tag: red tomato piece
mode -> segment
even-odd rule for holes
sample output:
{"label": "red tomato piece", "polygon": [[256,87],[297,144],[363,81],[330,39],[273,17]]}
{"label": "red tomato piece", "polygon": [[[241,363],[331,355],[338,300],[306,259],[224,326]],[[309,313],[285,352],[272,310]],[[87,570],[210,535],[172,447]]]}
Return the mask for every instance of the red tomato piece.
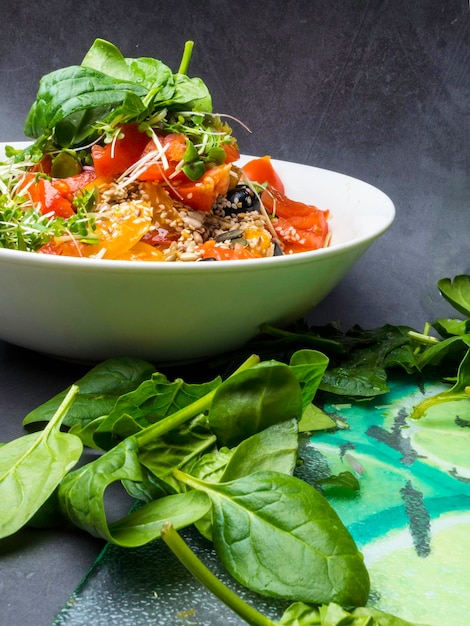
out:
{"label": "red tomato piece", "polygon": [[263,157],[251,160],[242,167],[242,170],[250,181],[258,183],[262,185],[267,183],[268,185],[284,194],[284,184],[272,165],[271,159],[268,155]]}
{"label": "red tomato piece", "polygon": [[239,149],[237,145],[232,143],[227,144],[222,144],[221,148],[222,147],[225,152],[225,163],[231,163],[237,161],[240,157],[240,153]]}
{"label": "red tomato piece", "polygon": [[52,169],[52,160],[51,155],[47,154],[37,163],[31,167],[30,172],[38,172],[43,173],[50,176]]}
{"label": "red tomato piece", "polygon": [[124,124],[121,128],[122,137],[115,140],[105,146],[94,145],[92,148],[92,157],[97,176],[112,179],[119,176],[141,157],[143,151],[149,140],[148,136],[143,132],[139,132],[137,124]]}
{"label": "red tomato piece", "polygon": [[328,212],[320,210],[314,206],[290,199],[277,190],[270,187],[262,193],[261,199],[267,211],[275,216],[273,224],[283,246],[285,252],[298,252],[312,250],[323,247],[328,233]]}
{"label": "red tomato piece", "polygon": [[233,248],[226,248],[219,246],[217,246],[215,240],[210,240],[199,246],[203,253],[202,258],[213,258],[219,261],[236,260],[255,258],[258,256],[254,254],[249,250],[237,242]]}
{"label": "red tomato piece", "polygon": [[37,252],[41,254],[47,254],[51,255],[64,256],[83,257],[84,255],[85,244],[78,241],[58,243],[52,240],[40,248]]}
{"label": "red tomato piece", "polygon": [[74,211],[71,201],[66,197],[69,192],[68,184],[55,179],[51,180],[39,176],[36,180],[36,175],[32,173],[25,175],[21,184],[18,190],[18,194],[27,193],[35,207],[43,214],[53,213],[55,216],[68,218],[73,215]]}
{"label": "red tomato piece", "polygon": [[208,169],[205,173],[198,181],[194,182],[190,181],[177,184],[168,187],[168,191],[171,197],[196,210],[206,212],[210,211],[218,196],[226,194],[229,186],[231,165],[228,163]]}
{"label": "red tomato piece", "polygon": [[54,179],[57,180],[62,180],[67,184],[69,189],[69,193],[74,194],[96,180],[97,177],[95,169],[91,167],[85,167],[81,173],[73,176],[62,179]]}
{"label": "red tomato piece", "polygon": [[[158,139],[164,151],[164,157],[168,163],[168,167],[164,167],[164,160],[158,163],[151,164],[139,175],[138,179],[144,181],[163,182],[168,179],[188,179],[181,170],[175,178],[174,174],[176,166],[181,161],[186,150],[186,137],[181,134],[171,133],[165,136],[158,136]],[[159,149],[153,139],[148,142],[143,151],[141,157],[145,157],[148,154]]]}

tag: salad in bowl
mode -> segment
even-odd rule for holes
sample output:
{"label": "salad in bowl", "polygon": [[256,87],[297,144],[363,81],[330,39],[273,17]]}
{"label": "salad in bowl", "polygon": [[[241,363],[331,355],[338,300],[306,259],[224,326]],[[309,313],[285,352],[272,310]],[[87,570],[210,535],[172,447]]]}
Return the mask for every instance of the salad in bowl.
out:
{"label": "salad in bowl", "polygon": [[23,148],[7,147],[5,159],[0,166],[0,247],[50,255],[116,260],[176,262],[240,260],[294,254],[326,247],[330,237],[328,211],[288,198],[284,185],[269,156],[254,158],[241,165],[239,147],[225,116],[213,113],[211,96],[204,82],[187,74],[193,43],[186,43],[180,67],[176,73],[159,60],[148,58],[125,58],[115,45],[97,38],[80,65],[52,71],[41,79],[37,95],[25,121],[25,134],[34,141]]}

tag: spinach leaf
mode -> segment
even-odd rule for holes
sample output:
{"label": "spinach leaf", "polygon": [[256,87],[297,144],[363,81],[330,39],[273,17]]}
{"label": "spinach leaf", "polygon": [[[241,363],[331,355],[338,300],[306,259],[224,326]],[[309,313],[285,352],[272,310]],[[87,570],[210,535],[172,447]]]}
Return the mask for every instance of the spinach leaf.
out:
{"label": "spinach leaf", "polygon": [[449,337],[434,344],[429,346],[423,351],[416,354],[416,361],[418,369],[422,371],[425,367],[432,366],[437,366],[441,364],[445,361],[456,360],[461,360],[466,351],[465,339],[470,340],[470,334],[465,335],[457,335]]}
{"label": "spinach leaf", "polygon": [[448,278],[444,278],[438,281],[438,288],[445,299],[458,311],[467,317],[470,317],[470,275],[459,275],[454,277],[453,281]]}
{"label": "spinach leaf", "polygon": [[206,492],[212,501],[214,546],[219,557],[228,571],[236,580],[263,595],[315,603],[325,603],[333,601],[345,606],[366,604],[369,592],[369,577],[362,558],[351,536],[335,512],[318,491],[298,478],[272,471],[258,472],[231,482],[218,484],[207,483],[176,470],[175,477],[192,488]]}
{"label": "spinach leaf", "polygon": [[[228,482],[261,470],[272,470],[288,474],[292,474],[295,468],[298,456],[298,431],[297,420],[293,419],[267,428],[243,441],[233,450],[223,448],[216,453],[210,453],[203,456],[195,466],[184,468],[186,472],[207,482]],[[205,538],[212,541],[212,515],[208,514],[196,522],[196,527]]]}
{"label": "spinach leaf", "polygon": [[425,626],[427,625],[413,623],[392,615],[373,608],[359,607],[350,612],[344,609],[336,603],[314,607],[301,602],[295,602],[287,608],[279,622],[279,626]]}
{"label": "spinach leaf", "polygon": [[306,407],[304,408],[301,419],[298,424],[299,432],[303,433],[321,430],[336,428],[336,422],[324,411],[312,403],[311,403]]}
{"label": "spinach leaf", "polygon": [[[342,396],[374,397],[388,392],[386,365],[391,353],[394,353],[394,363],[398,364],[396,350],[410,342],[408,334],[411,328],[404,326],[385,325],[377,329],[365,330],[358,326],[354,327],[344,335],[344,344],[347,349],[347,356],[338,360],[338,364],[333,360],[332,367],[327,368],[319,389]],[[407,362],[411,353],[406,352]]]}
{"label": "spinach leaf", "polygon": [[172,488],[178,487],[172,476],[173,469],[183,467],[194,459],[200,457],[206,452],[215,448],[216,437],[209,432],[197,432],[189,430],[183,431],[179,428],[178,430],[160,438],[140,449],[139,457],[140,463],[152,472],[159,479],[171,485]]}
{"label": "spinach leaf", "polygon": [[164,525],[170,521],[175,528],[183,528],[189,526],[205,515],[210,510],[211,504],[210,499],[202,492],[189,491],[182,493],[166,496],[151,502],[133,511],[125,517],[109,525],[108,540],[123,547],[138,547],[160,537]]}
{"label": "spinach leaf", "polygon": [[0,447],[0,501],[4,503],[3,512],[0,518],[0,537],[5,537],[14,533],[33,517],[54,491],[61,480],[80,458],[83,447],[79,438],[60,431],[60,425],[78,390],[77,386],[72,386],[53,416],[43,431],[22,436]]}
{"label": "spinach leaf", "polygon": [[218,377],[211,381],[204,383],[193,384],[185,383],[181,378],[171,382],[161,373],[155,372],[150,379],[145,380],[136,388],[118,398],[106,418],[99,423],[94,435],[94,442],[103,449],[110,449],[117,441],[137,432],[142,429],[191,404],[201,398],[220,385],[222,379]]}
{"label": "spinach leaf", "polygon": [[289,366],[275,361],[267,361],[232,376],[221,384],[215,393],[209,411],[209,426],[217,437],[219,444],[232,447],[238,444],[244,439],[274,424],[293,418],[300,419],[302,411],[302,393],[296,377]]}
{"label": "spinach leaf", "polygon": [[[97,123],[110,126],[133,121],[139,122],[150,119],[159,111],[178,110],[212,113],[212,103],[210,94],[202,79],[192,78],[182,73],[174,73],[161,61],[150,58],[125,58],[115,45],[98,38],[85,56],[80,66],[71,66],[51,72],[41,79],[37,95],[26,119],[24,131],[27,136],[34,138],[51,138],[59,147],[76,147],[97,134]],[[189,42],[184,49],[186,57]]]}
{"label": "spinach leaf", "polygon": [[158,85],[163,93],[162,99],[170,99],[174,92],[173,75],[172,70],[159,60],[150,58],[126,59],[115,45],[105,40],[97,38],[82,61],[81,66],[98,71],[119,81],[131,82],[142,86],[147,92]]}
{"label": "spinach leaf", "polygon": [[435,330],[443,337],[447,337],[456,335],[461,336],[461,335],[470,334],[470,319],[465,320],[451,319],[440,318],[434,321],[432,325]]}
{"label": "spinach leaf", "polygon": [[138,447],[135,439],[131,437],[125,440],[108,452],[99,457],[90,463],[83,466],[65,476],[60,485],[58,495],[61,508],[65,517],[77,526],[94,536],[108,538],[108,533],[104,497],[104,493],[107,487],[114,482],[126,479],[134,481],[142,480],[142,474],[138,457]]}
{"label": "spinach leaf", "polygon": [[410,417],[414,419],[419,419],[433,406],[444,402],[460,400],[470,400],[470,351],[469,349],[460,364],[458,370],[456,383],[449,389],[443,392],[434,395],[422,401],[417,405],[413,409]]}
{"label": "spinach leaf", "polygon": [[293,419],[288,421],[273,425],[241,442],[234,450],[219,481],[227,482],[264,470],[273,470],[283,473],[292,474],[296,466],[298,454],[298,429],[297,420]]}
{"label": "spinach leaf", "polygon": [[[109,413],[120,396],[134,390],[156,370],[153,365],[140,359],[122,357],[109,359],[94,367],[75,383],[80,388],[73,404],[64,419],[63,424],[70,427],[75,424],[85,425],[93,420]],[[23,421],[23,426],[31,425],[38,422],[49,421],[65,397],[68,390],[65,390],[27,414]]]}
{"label": "spinach leaf", "polygon": [[93,125],[107,116],[113,109],[124,101],[129,92],[141,98],[146,95],[147,90],[139,84],[115,79],[91,68],[79,66],[72,66],[56,70],[42,77],[36,99],[27,116],[24,129],[26,136],[36,138],[49,135],[54,129],[58,144],[63,147],[72,147],[86,141],[95,131]]}
{"label": "spinach leaf", "polygon": [[176,528],[180,528],[193,523],[202,516],[206,514],[210,507],[210,502],[205,494],[194,495],[190,493],[171,495],[149,502],[118,521],[108,525],[103,493],[109,485],[116,481],[123,480],[138,481],[143,478],[138,458],[138,448],[134,438],[129,438],[91,463],[67,475],[61,483],[58,495],[61,508],[64,516],[80,528],[95,536],[125,547],[137,547],[159,537],[164,523],[170,519]]}
{"label": "spinach leaf", "polygon": [[304,409],[311,403],[316,393],[327,368],[329,361],[328,357],[322,353],[314,350],[303,349],[295,352],[290,359],[290,365],[294,374],[299,382],[302,392],[302,404]]}

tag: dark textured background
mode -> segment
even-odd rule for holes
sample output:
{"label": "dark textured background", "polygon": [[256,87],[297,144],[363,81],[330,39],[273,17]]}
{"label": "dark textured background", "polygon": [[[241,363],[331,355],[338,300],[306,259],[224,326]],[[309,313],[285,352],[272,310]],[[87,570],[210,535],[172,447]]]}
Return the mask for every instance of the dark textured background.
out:
{"label": "dark textured background", "polygon": [[[369,328],[388,322],[422,327],[425,322],[450,312],[436,288],[438,278],[470,272],[468,248],[470,180],[469,147],[470,25],[468,0],[281,0],[248,1],[203,0],[83,2],[1,2],[2,28],[0,35],[0,141],[23,140],[23,123],[42,75],[59,67],[79,63],[96,36],[115,42],[125,55],[159,57],[176,71],[186,39],[196,41],[189,74],[201,76],[212,92],[215,111],[238,117],[252,130],[252,134],[233,124],[242,151],[337,170],[376,185],[392,198],[398,211],[394,225],[371,249],[335,290],[307,319],[317,324],[338,319],[346,328],[355,323]],[[0,622],[12,626],[48,626],[101,548],[101,543],[73,531],[41,532],[29,530],[0,543]],[[82,370],[0,342],[0,441],[21,434],[21,420],[26,412],[77,378]]]}

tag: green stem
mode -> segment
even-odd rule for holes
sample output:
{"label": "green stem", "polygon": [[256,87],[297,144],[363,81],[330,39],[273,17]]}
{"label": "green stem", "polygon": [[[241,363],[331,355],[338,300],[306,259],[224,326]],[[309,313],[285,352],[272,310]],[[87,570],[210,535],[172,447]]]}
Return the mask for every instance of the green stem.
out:
{"label": "green stem", "polygon": [[200,560],[183,540],[170,522],[166,522],[163,526],[161,532],[161,536],[163,540],[179,560],[195,578],[201,582],[205,587],[245,621],[252,626],[275,626],[274,622],[243,601],[240,597],[223,584]]}
{"label": "green stem", "polygon": [[[217,389],[213,390],[189,405],[179,410],[165,418],[149,426],[135,435],[134,436],[140,449],[157,438],[176,428],[190,419],[208,409]],[[233,376],[242,371],[249,368],[258,363],[260,359],[257,355],[252,355],[230,376]]]}
{"label": "green stem", "polygon": [[79,387],[74,384],[70,388],[51,419],[46,426],[44,430],[44,434],[48,433],[48,432],[53,430],[56,426],[60,426],[66,414],[70,408],[74,401],[75,397],[79,391]]}
{"label": "green stem", "polygon": [[194,43],[193,41],[186,41],[184,49],[183,56],[177,74],[187,74],[189,65],[191,59]]}
{"label": "green stem", "polygon": [[424,333],[419,333],[415,331],[408,331],[408,336],[424,344],[435,344],[440,343],[440,340],[437,338]]}

